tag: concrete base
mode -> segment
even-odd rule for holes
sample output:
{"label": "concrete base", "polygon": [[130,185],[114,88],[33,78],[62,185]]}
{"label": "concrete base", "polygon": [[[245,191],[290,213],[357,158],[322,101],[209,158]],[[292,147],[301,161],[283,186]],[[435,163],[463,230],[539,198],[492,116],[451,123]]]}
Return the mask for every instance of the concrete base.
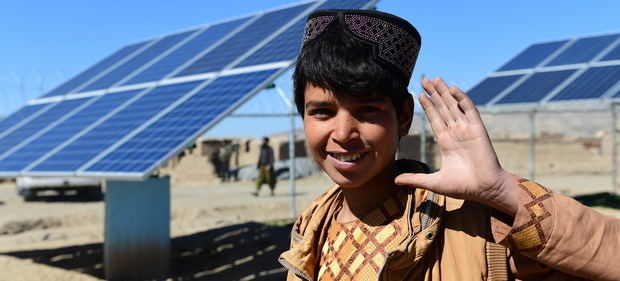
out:
{"label": "concrete base", "polygon": [[141,182],[119,181],[107,181],[105,199],[104,267],[106,280],[140,280],[158,278],[166,275],[169,271],[170,257],[170,188],[169,177],[164,178],[150,178]]}

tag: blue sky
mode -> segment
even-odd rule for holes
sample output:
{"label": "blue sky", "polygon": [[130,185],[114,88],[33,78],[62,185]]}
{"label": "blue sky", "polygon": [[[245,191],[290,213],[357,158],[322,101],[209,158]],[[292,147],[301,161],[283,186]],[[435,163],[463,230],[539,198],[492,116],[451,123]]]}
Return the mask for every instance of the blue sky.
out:
{"label": "blue sky", "polygon": [[[243,0],[209,1],[204,0],[164,1],[147,0],[133,1],[3,1],[0,17],[0,34],[3,39],[0,45],[0,115],[6,115],[24,105],[26,101],[36,97],[86,68],[130,42],[145,39],[169,32],[295,2],[284,0],[269,0],[255,1]],[[379,10],[396,14],[410,21],[422,33],[422,48],[410,87],[413,91],[419,91],[418,80],[422,73],[429,77],[441,76],[450,83],[467,90],[503,63],[532,43],[540,41],[614,32],[620,32],[620,22],[617,14],[620,9],[620,1],[612,0],[589,1],[567,0],[475,1],[438,1],[382,0],[377,6]],[[256,136],[286,130],[290,123],[284,118],[252,119],[228,118],[209,132],[208,136]],[[272,111],[284,109],[278,96],[268,91],[260,94],[243,109],[248,112],[262,104],[274,104]],[[283,78],[278,81],[283,85],[289,82]]]}

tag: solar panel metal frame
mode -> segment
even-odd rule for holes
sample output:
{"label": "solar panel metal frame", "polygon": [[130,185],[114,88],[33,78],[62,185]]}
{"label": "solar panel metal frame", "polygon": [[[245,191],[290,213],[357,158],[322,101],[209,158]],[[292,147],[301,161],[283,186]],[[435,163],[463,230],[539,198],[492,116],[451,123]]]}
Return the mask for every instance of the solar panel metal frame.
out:
{"label": "solar panel metal frame", "polygon": [[[294,60],[253,65],[234,69],[238,64],[285,31],[299,20],[304,18],[317,8],[330,0],[309,0],[288,4],[257,12],[193,27],[161,35],[155,38],[146,44],[66,94],[53,96],[32,100],[27,104],[51,103],[38,112],[37,116],[41,114],[56,103],[66,99],[73,99],[101,95],[108,93],[145,88],[117,108],[91,124],[29,165],[19,173],[8,173],[0,172],[0,176],[6,177],[19,176],[75,176],[108,179],[142,180],[148,176],[166,160],[182,151],[186,144],[194,140],[214,126],[248,100],[285,72],[294,64]],[[254,72],[265,69],[278,69],[278,70],[209,122],[179,145],[157,161],[142,173],[108,172],[85,172],[85,170],[169,112],[203,88],[220,77],[237,74]],[[104,150],[75,171],[67,172],[37,172],[29,170],[91,130],[154,88],[160,85],[174,84],[201,79],[208,79],[176,101]],[[236,27],[230,32],[164,77],[158,81],[114,87],[114,85],[122,85],[121,81],[131,79],[126,77],[118,81],[111,87],[99,90],[87,92],[79,92],[78,88],[82,89],[89,84],[118,67],[128,60],[137,55],[163,38],[169,35],[196,29],[194,33],[174,45],[175,49],[202,32],[210,26],[245,18],[249,19]],[[210,72],[170,79],[174,75],[192,63],[203,55],[209,52],[265,14],[269,12],[305,4],[306,3],[315,3],[274,31],[240,56],[235,59],[219,71]],[[155,59],[160,59],[174,51],[168,49],[146,64],[153,65]],[[367,9],[374,6],[379,0],[369,0],[361,9]],[[141,66],[129,75],[132,77],[149,66]],[[18,124],[24,124],[26,119],[30,120],[36,116],[32,116],[21,121],[12,127],[19,128]],[[58,121],[45,127],[45,131],[53,128]],[[136,44],[147,40],[139,40],[126,45]]]}

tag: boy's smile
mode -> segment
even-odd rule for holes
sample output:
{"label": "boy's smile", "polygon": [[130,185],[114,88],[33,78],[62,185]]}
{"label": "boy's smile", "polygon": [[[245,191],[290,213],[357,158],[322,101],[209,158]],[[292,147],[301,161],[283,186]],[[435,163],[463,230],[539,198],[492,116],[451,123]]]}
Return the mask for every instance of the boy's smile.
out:
{"label": "boy's smile", "polygon": [[398,136],[407,133],[409,124],[405,126],[399,126],[396,110],[389,98],[384,96],[366,97],[359,98],[334,94],[330,91],[308,83],[305,90],[304,99],[304,129],[311,154],[317,163],[332,179],[336,183],[343,187],[359,187],[389,174],[389,165],[394,159],[398,144]]}

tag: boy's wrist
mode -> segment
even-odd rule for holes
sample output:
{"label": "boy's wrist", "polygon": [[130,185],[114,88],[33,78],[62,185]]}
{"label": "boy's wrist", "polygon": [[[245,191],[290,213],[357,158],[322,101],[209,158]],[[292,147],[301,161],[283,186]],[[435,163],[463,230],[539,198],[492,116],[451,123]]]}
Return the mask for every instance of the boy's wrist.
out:
{"label": "boy's wrist", "polygon": [[518,188],[519,184],[519,177],[508,172],[502,169],[500,173],[500,178],[497,185],[492,187],[488,195],[480,202],[512,217],[516,216],[519,206]]}

